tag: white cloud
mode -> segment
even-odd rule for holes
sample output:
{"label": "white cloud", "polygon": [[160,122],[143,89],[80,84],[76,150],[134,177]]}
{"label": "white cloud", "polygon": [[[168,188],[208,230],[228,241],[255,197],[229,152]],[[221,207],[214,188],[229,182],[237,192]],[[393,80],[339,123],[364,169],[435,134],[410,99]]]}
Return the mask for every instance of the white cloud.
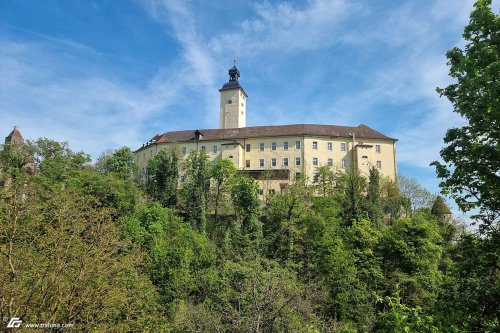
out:
{"label": "white cloud", "polygon": [[[27,138],[48,137],[62,141],[69,141],[74,150],[85,150],[95,157],[106,147],[119,147],[126,144],[136,148],[144,141],[144,133],[141,133],[142,122],[160,111],[165,112],[165,107],[172,103],[178,90],[178,78],[174,76],[160,84],[155,84],[143,89],[109,78],[104,75],[88,77],[82,76],[73,76],[65,78],[61,74],[64,70],[53,53],[48,53],[41,45],[33,44],[10,43],[4,40],[0,52],[0,75],[4,83],[0,86],[0,108],[2,115],[1,131],[8,134],[12,125],[21,125],[22,131]],[[43,63],[37,63],[36,59],[44,59]]]}
{"label": "white cloud", "polygon": [[257,2],[254,7],[257,18],[245,20],[236,31],[213,37],[210,44],[213,51],[219,53],[227,52],[227,48],[231,48],[231,51],[241,52],[248,56],[255,56],[263,52],[275,51],[284,52],[298,50],[311,50],[324,47],[338,40],[336,28],[348,15],[357,6],[344,0],[312,0],[307,2],[306,6],[300,9],[288,2],[277,4],[272,4],[268,2]]}
{"label": "white cloud", "polygon": [[198,104],[203,110],[201,113],[205,115],[205,123],[211,123],[218,115],[218,107],[216,101],[216,96],[212,93],[217,90],[216,83],[217,74],[215,57],[208,50],[206,46],[207,42],[199,31],[195,18],[189,6],[189,2],[177,0],[143,0],[141,3],[151,16],[172,30],[173,36],[180,44],[183,50],[182,55],[182,65],[176,70],[184,72],[185,86],[196,91],[199,95],[203,96],[203,102]]}

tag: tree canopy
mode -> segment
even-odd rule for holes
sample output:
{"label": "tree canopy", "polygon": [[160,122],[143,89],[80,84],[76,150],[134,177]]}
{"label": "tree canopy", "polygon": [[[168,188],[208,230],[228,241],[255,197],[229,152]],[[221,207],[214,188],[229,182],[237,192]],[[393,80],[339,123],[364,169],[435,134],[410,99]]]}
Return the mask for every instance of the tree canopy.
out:
{"label": "tree canopy", "polygon": [[444,138],[445,147],[440,152],[444,163],[437,161],[433,162],[438,175],[442,180],[441,185],[444,194],[450,194],[462,210],[466,212],[476,208],[480,210],[478,217],[482,219],[485,230],[496,228],[500,214],[500,49],[500,16],[491,11],[491,0],[479,0],[474,5],[469,24],[465,27],[463,37],[466,42],[464,49],[456,47],[447,52],[449,75],[456,81],[445,88],[437,88],[439,94],[449,99],[456,113],[460,114],[467,123],[462,127],[449,129]]}

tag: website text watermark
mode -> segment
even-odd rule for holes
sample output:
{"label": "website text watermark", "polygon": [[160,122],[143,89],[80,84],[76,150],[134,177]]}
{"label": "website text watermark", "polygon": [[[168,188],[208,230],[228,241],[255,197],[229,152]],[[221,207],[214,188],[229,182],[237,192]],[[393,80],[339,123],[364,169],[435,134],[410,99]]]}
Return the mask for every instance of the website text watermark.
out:
{"label": "website text watermark", "polygon": [[3,319],[5,320],[3,321],[7,322],[7,328],[11,329],[23,327],[23,328],[44,329],[53,329],[70,328],[74,328],[74,324],[70,323],[23,323],[23,322],[20,318],[16,317],[8,318],[9,317]]}

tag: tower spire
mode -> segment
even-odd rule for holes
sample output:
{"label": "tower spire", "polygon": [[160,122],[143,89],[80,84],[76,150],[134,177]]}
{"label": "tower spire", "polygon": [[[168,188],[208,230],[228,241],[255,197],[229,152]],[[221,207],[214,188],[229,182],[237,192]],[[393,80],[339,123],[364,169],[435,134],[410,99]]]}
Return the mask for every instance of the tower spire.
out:
{"label": "tower spire", "polygon": [[219,90],[221,94],[220,107],[220,128],[238,128],[245,127],[246,123],[246,99],[247,95],[239,82],[240,73],[236,65],[236,58],[234,55],[233,62],[233,67],[229,69],[228,73],[229,75],[229,81],[222,86]]}

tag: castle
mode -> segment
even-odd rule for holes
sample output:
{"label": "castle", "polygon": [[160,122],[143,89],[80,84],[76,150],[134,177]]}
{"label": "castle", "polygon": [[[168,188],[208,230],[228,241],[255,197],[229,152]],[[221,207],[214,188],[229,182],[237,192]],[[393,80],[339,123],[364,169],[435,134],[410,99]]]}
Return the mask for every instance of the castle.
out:
{"label": "castle", "polygon": [[259,194],[264,195],[285,189],[295,178],[299,174],[303,174],[311,181],[317,168],[324,165],[337,169],[352,167],[357,168],[363,175],[368,175],[369,168],[376,167],[382,175],[396,181],[397,172],[395,140],[363,124],[356,127],[329,125],[302,124],[246,127],[247,101],[248,96],[239,81],[240,72],[234,65],[229,71],[229,81],[220,88],[220,129],[207,129],[174,131],[156,135],[135,152],[142,178],[146,176],[147,164],[159,151],[175,144],[179,146],[184,157],[192,150],[206,151],[212,163],[219,159],[229,159],[240,171],[258,180],[260,188]]}

